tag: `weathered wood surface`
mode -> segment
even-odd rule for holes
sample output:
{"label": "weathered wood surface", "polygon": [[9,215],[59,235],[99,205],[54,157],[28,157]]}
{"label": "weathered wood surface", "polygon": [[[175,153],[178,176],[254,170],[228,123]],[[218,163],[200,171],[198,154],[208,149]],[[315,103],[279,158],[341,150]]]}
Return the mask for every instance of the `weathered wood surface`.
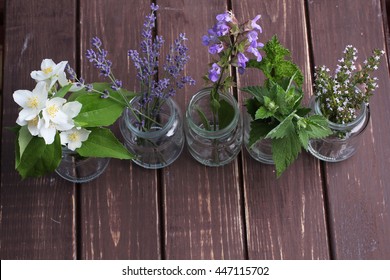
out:
{"label": "weathered wood surface", "polygon": [[[245,206],[249,259],[325,259],[329,258],[324,202],[319,164],[315,159],[306,153],[302,153],[296,162],[286,170],[282,177],[276,180],[274,166],[260,163],[252,159],[246,151],[243,154],[243,172],[245,196]],[[311,91],[311,78],[308,39],[306,29],[305,1],[253,1],[233,1],[233,10],[238,18],[253,18],[258,14],[262,15],[259,22],[263,30],[263,35],[258,39],[265,43],[276,33],[283,45],[290,49],[292,58],[302,69],[305,79],[304,88],[307,96]],[[260,85],[262,75],[257,72],[253,71],[250,75],[239,76],[238,88],[247,85]]]}
{"label": "weathered wood surface", "polygon": [[[54,174],[37,179],[29,179],[22,182],[14,167],[14,134],[5,128],[14,126],[18,113],[18,109],[12,98],[12,93],[19,89],[34,89],[35,83],[30,77],[31,71],[40,69],[40,65],[43,58],[51,58],[57,62],[65,59],[74,64],[76,47],[75,34],[75,17],[76,1],[61,0],[52,2],[49,6],[43,1],[22,1],[8,0],[6,4],[6,39],[4,51],[4,84],[3,92],[1,164],[1,193],[0,226],[1,239],[0,248],[0,259],[75,259],[77,246],[75,222],[75,186],[63,180]],[[67,6],[66,10],[61,8]]]}
{"label": "weathered wood surface", "polygon": [[[142,169],[129,161],[111,160],[107,169],[98,179],[80,187],[80,235],[81,241],[80,258],[93,259],[161,259],[161,237],[159,217],[159,200],[158,171]],[[81,45],[80,56],[83,76],[90,81],[102,80],[97,70],[85,59],[85,52],[90,46],[90,39],[97,35],[104,44],[104,48],[109,51],[109,58],[113,63],[113,72],[115,76],[123,81],[125,87],[131,90],[137,89],[137,83],[132,62],[127,57],[128,49],[139,49],[140,32],[144,19],[150,8],[148,1],[127,0],[115,1],[115,6],[111,0],[100,0],[96,1],[82,0],[80,4],[80,35]],[[116,129],[117,136],[121,137],[118,129]]]}
{"label": "weathered wood surface", "polygon": [[[83,56],[91,38],[96,35],[102,39],[114,66],[113,71],[129,89],[138,89],[132,63],[127,57],[127,49],[139,49],[140,30],[151,1],[123,0],[35,1],[7,0],[5,12],[5,54],[2,120],[0,237],[0,259],[7,259],[255,259],[372,259],[390,258],[390,188],[388,171],[390,163],[389,84],[388,64],[383,63],[378,72],[380,87],[371,104],[371,122],[360,150],[352,159],[336,164],[323,164],[304,152],[278,181],[275,177],[274,167],[257,163],[244,150],[235,161],[221,168],[209,168],[196,163],[186,150],[172,166],[158,171],[146,170],[127,161],[113,160],[104,174],[91,183],[74,186],[55,175],[21,181],[14,169],[14,135],[4,128],[13,125],[17,116],[17,107],[12,98],[13,91],[24,88],[32,89],[35,83],[29,76],[30,71],[38,69],[43,58],[52,58],[56,61],[68,60],[88,82],[100,79],[97,72]],[[259,24],[263,27],[262,43],[277,34],[283,44],[291,50],[293,60],[299,64],[305,75],[305,102],[312,93],[312,71],[314,64],[334,65],[346,44],[354,44],[362,57],[369,55],[374,47],[385,48],[385,33],[383,28],[381,0],[322,1],[318,0],[276,1],[237,0],[191,1],[158,0],[157,34],[165,37],[164,53],[180,31],[186,33],[191,59],[185,70],[197,80],[196,86],[187,88],[175,96],[183,112],[192,95],[204,85],[201,76],[207,72],[210,59],[206,48],[201,43],[201,38],[213,24],[217,14],[231,8],[240,20],[262,14]],[[238,77],[238,86],[258,84],[262,79],[253,71],[248,71],[248,75]],[[238,90],[240,103],[245,96]]]}
{"label": "weathered wood surface", "polygon": [[[370,102],[371,120],[365,133],[359,150],[351,159],[335,164],[325,164],[326,188],[329,200],[329,214],[331,246],[335,259],[388,259],[390,255],[390,152],[390,110],[390,83],[387,61],[385,57],[376,74],[379,79],[379,87]],[[310,22],[314,61],[316,65],[326,64],[334,69],[346,45],[351,44],[358,49],[359,63],[363,63],[366,57],[370,55],[374,48],[386,49],[381,10],[381,1],[319,1],[309,1]],[[319,17],[318,15],[328,15]]]}
{"label": "weathered wood surface", "polygon": [[[209,168],[197,163],[186,150],[177,161],[169,167],[163,170],[163,198],[165,233],[165,251],[167,259],[244,259],[244,237],[242,211],[241,207],[242,201],[240,186],[240,172],[237,159],[224,167],[214,168]],[[173,41],[180,32],[185,32],[188,39],[187,43],[190,48],[190,60],[186,70],[197,82],[196,86],[187,87],[185,92],[179,92],[176,96],[184,114],[186,106],[193,95],[205,85],[201,77],[208,71],[208,65],[210,58],[206,47],[202,45],[201,39],[214,24],[216,15],[227,9],[227,1],[185,1],[179,5],[177,1],[172,0],[156,1],[160,5],[158,33],[166,38],[164,47],[165,53],[169,47],[168,43]]]}

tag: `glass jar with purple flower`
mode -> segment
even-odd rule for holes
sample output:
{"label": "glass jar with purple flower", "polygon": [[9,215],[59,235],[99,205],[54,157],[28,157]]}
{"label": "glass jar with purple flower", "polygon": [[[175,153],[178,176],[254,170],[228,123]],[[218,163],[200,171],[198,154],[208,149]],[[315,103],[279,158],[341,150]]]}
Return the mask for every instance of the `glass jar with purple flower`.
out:
{"label": "glass jar with purple flower", "polygon": [[[250,62],[255,63],[261,61],[262,57],[259,51],[264,44],[257,41],[262,29],[256,22],[261,16],[257,16],[253,19],[240,24],[231,11],[216,16],[217,22],[202,39],[203,44],[208,47],[209,53],[218,57],[210,65],[210,70],[204,79],[213,86],[199,91],[192,97],[186,111],[185,131],[189,151],[194,158],[201,163],[208,166],[220,166],[230,162],[240,153],[243,136],[242,131],[242,119],[237,102],[231,93],[231,89],[235,84],[234,77],[230,74],[236,67],[239,74],[244,74],[246,66]],[[248,59],[250,54],[256,59]]]}
{"label": "glass jar with purple flower", "polygon": [[[182,74],[189,57],[187,53],[188,49],[185,43],[186,39],[185,34],[180,34],[171,46],[168,53],[165,57],[165,61],[160,63],[160,50],[164,42],[162,36],[152,36],[156,18],[155,13],[159,7],[153,3],[151,7],[152,11],[146,18],[142,32],[141,51],[131,50],[127,53],[133,62],[137,72],[137,77],[141,85],[141,90],[124,111],[122,116],[120,128],[127,148],[135,157],[134,162],[142,167],[155,169],[167,166],[177,159],[184,146],[184,137],[182,116],[179,108],[173,98],[177,91],[183,88],[186,84],[192,85],[196,82],[190,77]],[[164,70],[158,72],[159,79],[156,79],[158,69],[161,64]]]}

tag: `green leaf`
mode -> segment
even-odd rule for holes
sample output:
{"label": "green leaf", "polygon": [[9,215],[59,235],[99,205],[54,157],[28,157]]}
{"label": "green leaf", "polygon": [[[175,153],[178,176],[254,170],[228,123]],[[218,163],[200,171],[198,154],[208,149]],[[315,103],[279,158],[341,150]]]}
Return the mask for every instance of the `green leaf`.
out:
{"label": "green leaf", "polygon": [[262,106],[264,103],[263,96],[267,96],[269,95],[268,90],[266,87],[256,86],[247,86],[249,87],[242,88],[242,91],[246,92],[250,94],[256,98],[261,104]]}
{"label": "green leaf", "polygon": [[72,85],[73,84],[69,84],[63,87],[56,93],[55,93],[54,97],[58,97],[63,98],[68,92]]}
{"label": "green leaf", "polygon": [[297,134],[296,134],[294,130],[289,130],[287,136],[282,138],[274,139],[272,141],[272,154],[276,169],[277,177],[280,177],[283,172],[294,162],[301,150],[301,144]]}
{"label": "green leaf", "polygon": [[[44,139],[39,137],[31,137],[30,141],[27,144],[22,152],[19,152],[20,159],[16,168],[19,173],[24,180],[27,177],[36,177],[41,176],[47,173],[52,172],[57,168],[61,160],[62,151],[61,146],[59,134],[57,133],[54,141],[51,145],[46,145]],[[20,144],[17,148],[21,151],[20,142],[17,142]],[[24,146],[27,143],[23,143]]]}
{"label": "green leaf", "polygon": [[256,142],[264,138],[275,126],[273,123],[269,122],[265,122],[262,120],[253,120],[255,121],[251,121],[250,126],[249,143],[249,147],[253,146]]}
{"label": "green leaf", "polygon": [[255,115],[257,110],[261,105],[259,101],[258,100],[254,98],[250,98],[245,101],[245,105],[248,113],[251,115],[252,119],[255,119]]}
{"label": "green leaf", "polygon": [[208,120],[206,116],[199,106],[196,106],[195,109],[198,114],[200,118],[202,123],[203,123],[205,129],[209,131],[211,130],[211,128]]}
{"label": "green leaf", "polygon": [[76,150],[81,156],[88,157],[106,157],[122,159],[131,159],[135,157],[128,152],[128,151],[119,141],[112,133],[109,129],[103,128],[92,128],[88,130],[92,131],[91,132],[87,140],[83,142],[81,147]]}
{"label": "green leaf", "polygon": [[264,119],[270,117],[274,116],[273,115],[273,112],[267,110],[267,108],[266,108],[262,106],[263,107],[260,107],[256,112],[255,117],[256,121],[258,119]]}
{"label": "green leaf", "polygon": [[114,123],[120,116],[125,106],[109,98],[103,99],[97,94],[92,93],[84,94],[75,99],[83,105],[80,112],[74,119],[76,126],[87,127],[93,127],[108,126]]}
{"label": "green leaf", "polygon": [[266,138],[277,139],[279,139],[290,135],[292,130],[293,131],[295,132],[295,127],[292,121],[295,113],[295,110],[278,125],[267,134]]}
{"label": "green leaf", "polygon": [[226,101],[225,100],[221,100],[220,103],[220,107],[218,113],[219,129],[222,129],[228,126],[232,121],[234,117],[234,109],[232,105]]}

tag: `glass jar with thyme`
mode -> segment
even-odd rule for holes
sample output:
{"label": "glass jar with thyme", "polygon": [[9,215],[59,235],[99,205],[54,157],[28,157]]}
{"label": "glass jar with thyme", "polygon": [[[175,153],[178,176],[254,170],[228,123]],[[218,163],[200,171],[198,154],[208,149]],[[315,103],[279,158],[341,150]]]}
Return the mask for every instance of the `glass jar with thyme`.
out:
{"label": "glass jar with thyme", "polygon": [[351,157],[358,149],[363,133],[369,124],[370,116],[369,100],[378,86],[378,79],[372,76],[372,72],[378,68],[383,51],[375,49],[372,56],[365,60],[360,70],[358,70],[356,64],[358,51],[354,46],[349,45],[345,48],[343,57],[340,59],[333,76],[330,74],[330,70],[326,66],[316,67],[315,76],[315,96],[312,97],[310,104],[313,114],[323,115],[327,120],[333,134],[323,139],[313,139],[309,141],[309,151],[316,157],[322,160],[330,162],[337,162],[345,160]]}

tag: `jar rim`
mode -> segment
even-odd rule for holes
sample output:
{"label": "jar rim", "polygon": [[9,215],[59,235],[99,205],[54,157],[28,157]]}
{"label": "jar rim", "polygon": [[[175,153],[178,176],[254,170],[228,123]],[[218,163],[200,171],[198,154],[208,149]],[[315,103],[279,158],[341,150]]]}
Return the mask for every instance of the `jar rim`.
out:
{"label": "jar rim", "polygon": [[[169,115],[168,119],[163,126],[159,130],[153,131],[141,131],[136,127],[129,120],[129,116],[133,115],[127,106],[122,115],[123,119],[124,125],[135,134],[140,138],[151,139],[159,137],[164,134],[168,132],[171,128],[176,118],[176,115],[179,109],[177,105],[173,99],[170,97],[165,100],[164,105],[167,105],[169,109]],[[142,96],[137,96],[130,101],[130,105],[132,105],[140,100]]]}
{"label": "jar rim", "polygon": [[238,104],[233,95],[229,94],[220,94],[220,98],[223,99],[231,104],[234,110],[234,116],[232,121],[227,126],[222,129],[213,131],[214,130],[207,130],[197,125],[193,120],[190,108],[198,101],[207,96],[209,96],[212,89],[211,87],[207,87],[200,90],[194,94],[191,98],[187,108],[186,115],[186,120],[189,126],[198,134],[212,139],[221,137],[228,133],[235,127],[236,127],[239,120],[239,111]]}

